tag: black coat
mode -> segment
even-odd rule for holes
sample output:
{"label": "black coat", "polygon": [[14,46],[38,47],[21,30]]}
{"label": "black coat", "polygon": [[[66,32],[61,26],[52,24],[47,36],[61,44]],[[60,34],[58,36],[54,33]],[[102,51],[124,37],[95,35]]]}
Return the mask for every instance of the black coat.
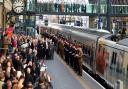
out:
{"label": "black coat", "polygon": [[18,71],[22,71],[23,70],[23,66],[21,61],[19,60],[14,59],[13,64],[13,65],[17,72]]}
{"label": "black coat", "polygon": [[32,54],[27,54],[27,63],[30,61],[32,61]]}
{"label": "black coat", "polygon": [[40,58],[45,56],[46,54],[45,55],[46,51],[46,47],[45,44],[43,44],[39,43],[37,49],[37,57]]}
{"label": "black coat", "polygon": [[25,82],[24,80],[25,86],[30,82],[32,82],[33,85],[34,83],[33,76],[30,74],[26,74],[25,77]]}

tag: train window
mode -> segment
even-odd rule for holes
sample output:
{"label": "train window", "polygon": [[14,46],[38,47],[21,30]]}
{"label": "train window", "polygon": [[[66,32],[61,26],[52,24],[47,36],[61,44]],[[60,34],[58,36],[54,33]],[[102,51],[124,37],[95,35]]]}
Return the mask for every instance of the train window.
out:
{"label": "train window", "polygon": [[116,64],[117,53],[115,52],[113,52],[112,55],[111,63],[114,64]]}

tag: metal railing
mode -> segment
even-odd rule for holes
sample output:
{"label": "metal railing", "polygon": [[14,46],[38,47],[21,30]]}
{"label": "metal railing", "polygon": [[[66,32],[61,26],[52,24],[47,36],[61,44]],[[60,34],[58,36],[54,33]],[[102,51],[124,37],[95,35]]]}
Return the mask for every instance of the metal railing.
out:
{"label": "metal railing", "polygon": [[111,5],[111,13],[114,14],[128,14],[128,5]]}

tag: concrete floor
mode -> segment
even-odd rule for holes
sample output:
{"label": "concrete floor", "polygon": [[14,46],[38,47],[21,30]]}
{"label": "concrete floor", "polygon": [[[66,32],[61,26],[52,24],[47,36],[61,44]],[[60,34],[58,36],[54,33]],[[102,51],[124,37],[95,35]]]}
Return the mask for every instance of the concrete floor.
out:
{"label": "concrete floor", "polygon": [[48,68],[47,67],[47,72],[48,72],[52,79],[53,89],[91,89],[85,82],[84,84],[84,80],[79,76],[75,74],[77,73],[74,73],[72,69],[59,57],[55,52],[54,55],[54,59],[52,60],[48,60],[47,59],[46,64]]}

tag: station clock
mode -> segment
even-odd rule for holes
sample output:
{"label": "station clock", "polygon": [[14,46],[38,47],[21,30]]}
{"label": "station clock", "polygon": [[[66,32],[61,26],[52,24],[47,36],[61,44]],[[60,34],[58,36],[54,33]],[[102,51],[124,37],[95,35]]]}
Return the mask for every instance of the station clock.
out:
{"label": "station clock", "polygon": [[15,13],[22,13],[24,11],[25,5],[24,0],[15,0],[13,3],[13,9]]}

